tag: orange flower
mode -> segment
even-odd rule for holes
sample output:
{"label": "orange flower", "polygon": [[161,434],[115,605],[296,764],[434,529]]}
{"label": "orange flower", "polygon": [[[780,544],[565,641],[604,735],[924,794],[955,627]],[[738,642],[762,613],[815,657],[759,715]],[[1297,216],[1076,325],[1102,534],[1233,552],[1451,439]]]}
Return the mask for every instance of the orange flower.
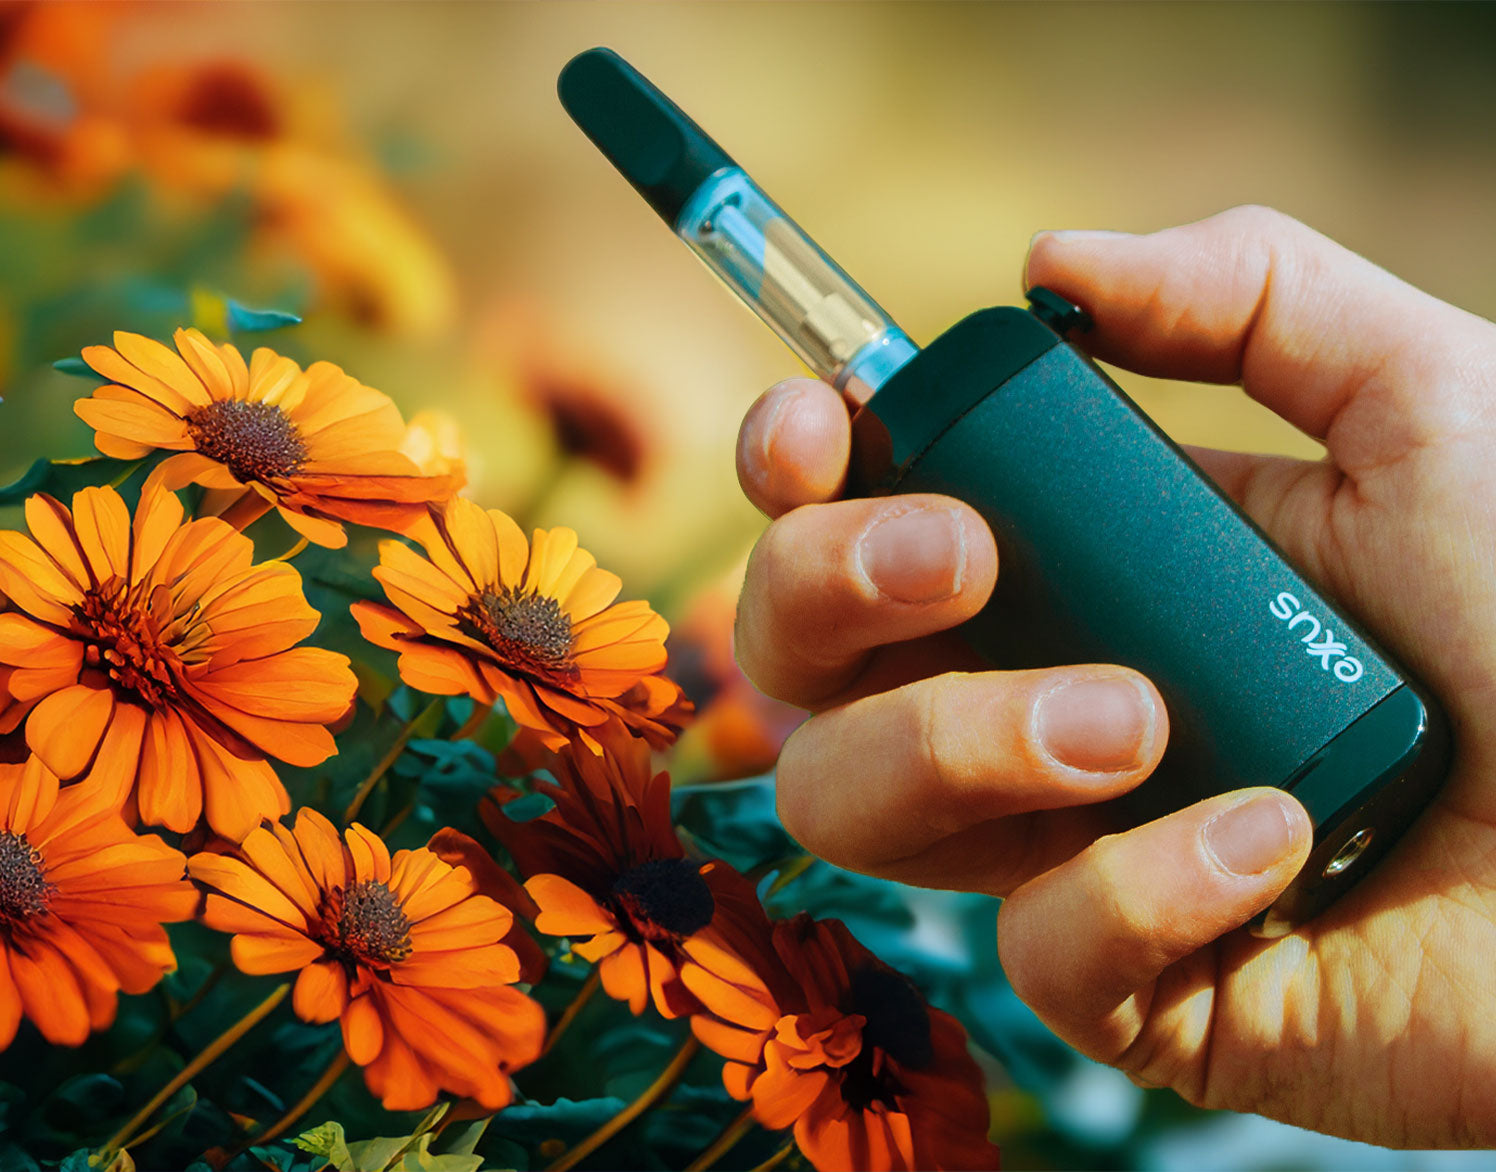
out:
{"label": "orange flower", "polygon": [[753,1101],[755,1117],[768,1128],[793,1127],[797,1145],[819,1170],[985,1169],[998,1167],[998,1151],[987,1141],[988,1109],[981,1073],[967,1051],[964,1030],[954,1018],[929,1006],[912,983],[865,950],[838,920],[816,921],[803,913],[746,946],[737,937],[732,951],[693,954],[680,975],[708,1012],[691,1022],[700,1040],[728,1060],[722,1077],[731,1095]]}
{"label": "orange flower", "polygon": [[700,1007],[679,979],[679,965],[694,940],[711,949],[718,910],[746,901],[758,905],[751,884],[722,862],[688,860],[670,821],[669,774],[652,772],[648,747],[613,722],[598,732],[604,750],[601,756],[574,744],[545,763],[562,784],[535,781],[534,788],[554,800],[555,808],[528,822],[513,822],[501,810],[514,791],[496,791],[479,809],[484,822],[529,878],[524,888],[539,907],[534,926],[543,933],[574,938],[573,952],[597,964],[604,990],[639,1015],[650,1001],[668,1019],[696,1011]]}
{"label": "orange flower", "polygon": [[511,716],[556,750],[574,736],[596,751],[601,751],[591,731],[620,709],[618,698],[665,666],[666,622],[641,601],[612,604],[622,584],[617,576],[597,568],[593,556],[578,547],[576,532],[569,529],[536,530],[530,543],[508,515],[456,497],[410,532],[427,549],[426,559],[399,541],[383,541],[375,573],[394,607],[360,601],[351,607],[365,638],[378,645],[400,651],[399,674],[410,686],[439,695],[467,694],[486,706],[502,698]]}
{"label": "orange flower", "polygon": [[204,813],[211,829],[237,842],[265,817],[288,811],[289,799],[266,756],[303,766],[319,764],[336,750],[326,726],[351,705],[357,683],[344,655],[294,644],[312,633],[320,615],[305,603],[298,573],[285,563],[252,564],[252,541],[218,518],[184,521],[176,495],[158,489],[145,492],[133,518],[112,488],[86,488],[74,496],[72,510],[44,493],[28,498],[24,512],[34,540],[17,531],[0,531],[0,587],[16,608],[0,615],[0,734],[24,722],[27,745],[62,779],[82,778],[133,817],[131,802],[144,822],[185,833]]}
{"label": "orange flower", "polygon": [[508,1072],[538,1058],[545,1033],[544,1012],[536,1002],[509,985],[521,976],[516,951],[501,942],[514,923],[510,910],[479,892],[467,868],[450,866],[429,849],[401,850],[392,857],[379,837],[355,823],[341,835],[323,815],[302,807],[293,831],[275,823],[256,830],[243,841],[239,857],[200,852],[188,860],[188,874],[208,891],[202,920],[217,930],[234,933],[230,951],[238,968],[251,975],[298,971],[292,1006],[303,1020],[325,1023],[339,1018],[349,1058],[365,1068],[366,1083],[390,1111],[428,1107],[442,1090],[474,1099],[491,1111],[505,1106],[513,1098]]}
{"label": "orange flower", "polygon": [[184,857],[154,836],[135,836],[118,815],[77,786],[59,793],[58,779],[34,756],[25,763],[0,765],[0,1051],[11,1045],[23,1011],[50,1043],[80,1045],[92,1030],[107,1028],[115,1018],[118,992],[143,994],[177,966],[163,923],[190,919],[199,898],[183,877]]}
{"label": "orange flower", "polygon": [[139,335],[116,331],[113,347],[85,347],[83,358],[99,375],[115,381],[74,404],[76,413],[96,431],[95,444],[105,455],[134,460],[159,449],[177,452],[155,468],[149,481],[173,490],[193,482],[212,489],[243,491],[235,510],[250,518],[271,507],[309,541],[335,549],[347,543],[342,521],[402,531],[424,513],[425,502],[447,499],[460,484],[453,475],[427,477],[399,450],[407,433],[399,411],[386,395],[361,384],[330,363],[317,362],[306,370],[265,348],[256,348],[248,365],[233,344],[215,346],[196,330],[177,330],[174,336],[177,351]]}

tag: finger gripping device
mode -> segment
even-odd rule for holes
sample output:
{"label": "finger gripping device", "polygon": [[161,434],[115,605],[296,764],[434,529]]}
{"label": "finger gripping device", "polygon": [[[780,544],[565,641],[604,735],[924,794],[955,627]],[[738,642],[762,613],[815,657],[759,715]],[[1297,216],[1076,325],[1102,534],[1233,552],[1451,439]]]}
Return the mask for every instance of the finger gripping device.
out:
{"label": "finger gripping device", "polygon": [[1292,884],[1251,926],[1258,935],[1278,936],[1320,912],[1387,851],[1433,795],[1449,766],[1448,722],[1419,685],[1295,569],[1282,554],[1099,368],[1065,338],[1091,324],[1083,311],[1042,287],[1028,291],[1029,307],[982,308],[921,349],[666,96],[612,51],[598,48],[576,56],[560,74],[560,98],[575,121],[682,239],[820,375],[856,403],[849,491],[858,494],[933,492],[960,498],[978,510],[997,537],[1000,571],[992,599],[961,631],[997,667],[1012,669],[1095,662],[1124,664],[1149,676],[1166,700],[1171,730],[1168,749],[1151,778],[1119,804],[1119,817],[1132,824],[1236,788],[1269,784],[1293,792],[1316,826],[1313,851]]}

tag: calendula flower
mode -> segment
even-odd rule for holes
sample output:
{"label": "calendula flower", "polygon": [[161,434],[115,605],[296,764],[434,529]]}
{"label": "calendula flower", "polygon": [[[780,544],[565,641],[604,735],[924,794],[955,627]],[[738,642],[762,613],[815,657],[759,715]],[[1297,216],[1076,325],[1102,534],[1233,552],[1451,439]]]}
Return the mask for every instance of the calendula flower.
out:
{"label": "calendula flower", "polygon": [[116,331],[113,347],[85,347],[83,361],[111,382],[75,404],[75,412],[96,431],[95,444],[106,455],[133,460],[160,450],[176,452],[155,468],[149,482],[174,490],[193,482],[216,490],[242,490],[243,495],[223,513],[250,518],[273,506],[291,527],[314,543],[335,549],[346,544],[345,521],[401,531],[423,514],[426,502],[444,500],[461,484],[453,475],[426,476],[399,450],[407,435],[399,410],[387,396],[356,381],[332,363],[318,362],[305,369],[264,347],[255,350],[248,365],[235,345],[215,345],[197,330],[177,330],[174,350],[140,335]]}
{"label": "calendula flower", "polygon": [[981,1073],[967,1051],[964,1031],[954,1018],[929,1006],[913,984],[862,947],[838,920],[816,921],[803,912],[746,948],[739,937],[732,951],[696,952],[682,968],[682,979],[707,1011],[692,1020],[693,1029],[702,1042],[726,1058],[723,1082],[734,1097],[752,1100],[755,1117],[768,1128],[792,1128],[800,1150],[823,1172],[846,1170],[990,1169],[998,1167],[998,1151],[987,1139],[989,1113]]}
{"label": "calendula flower", "polygon": [[270,823],[247,836],[237,855],[198,853],[188,860],[188,874],[207,891],[203,922],[233,935],[230,952],[240,970],[255,975],[298,971],[292,997],[294,1012],[310,1022],[340,1021],[347,1055],[363,1068],[367,1085],[388,1110],[429,1107],[441,1090],[473,1099],[493,1111],[513,1098],[508,1073],[538,1057],[546,1028],[541,1006],[511,985],[521,974],[516,951],[501,942],[514,924],[510,910],[480,893],[468,869],[449,865],[429,849],[401,850],[392,858],[381,838],[355,823],[340,836],[326,817],[302,807],[293,829]]}
{"label": "calendula flower", "polygon": [[573,938],[572,951],[598,965],[604,991],[640,1014],[651,1000],[662,1015],[675,1018],[700,1008],[679,978],[679,967],[689,940],[714,940],[712,925],[720,909],[746,900],[757,905],[752,886],[723,862],[688,860],[670,819],[668,774],[651,770],[649,747],[613,722],[599,731],[602,755],[575,744],[544,762],[561,784],[534,781],[533,787],[553,799],[555,808],[528,822],[511,821],[501,808],[516,792],[499,790],[481,806],[480,815],[528,879],[524,887],[537,906],[534,926],[543,933]]}
{"label": "calendula flower", "polygon": [[612,604],[622,585],[618,576],[599,569],[570,529],[535,530],[532,542],[507,515],[456,497],[410,532],[426,548],[426,558],[399,541],[383,541],[375,573],[393,607],[360,601],[351,608],[366,639],[400,652],[399,675],[411,687],[439,695],[467,694],[486,706],[502,698],[511,716],[556,750],[574,737],[600,752],[592,731],[618,709],[618,698],[665,666],[666,623],[641,600]]}
{"label": "calendula flower", "polygon": [[153,836],[136,836],[116,812],[78,786],[59,792],[58,778],[34,756],[25,763],[0,765],[0,1051],[11,1045],[23,1013],[50,1043],[76,1045],[114,1021],[118,993],[143,994],[177,966],[163,923],[190,919],[199,897],[183,875],[185,858]]}
{"label": "calendula flower", "polygon": [[74,496],[71,509],[44,493],[28,498],[24,512],[32,537],[16,531],[0,531],[0,587],[14,607],[0,616],[0,734],[25,724],[25,742],[60,779],[78,778],[145,822],[185,833],[204,815],[211,829],[237,842],[261,821],[289,810],[288,796],[267,758],[304,766],[317,765],[336,751],[326,725],[347,712],[357,686],[345,655],[295,644],[312,633],[320,616],[304,600],[299,573],[285,563],[252,564],[252,541],[219,518],[183,521],[183,507],[173,493],[146,490],[132,518],[119,493],[107,488],[86,488]]}

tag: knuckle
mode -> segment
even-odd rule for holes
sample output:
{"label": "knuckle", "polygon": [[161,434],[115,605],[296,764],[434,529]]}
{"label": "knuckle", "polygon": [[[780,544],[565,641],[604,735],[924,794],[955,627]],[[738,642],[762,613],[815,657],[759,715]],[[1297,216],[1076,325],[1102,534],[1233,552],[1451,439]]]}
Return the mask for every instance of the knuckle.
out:
{"label": "knuckle", "polygon": [[906,734],[905,741],[914,751],[916,777],[926,800],[918,802],[915,807],[930,830],[941,835],[951,834],[969,824],[973,820],[966,804],[961,772],[955,766],[964,734],[951,717],[950,693],[960,679],[958,673],[947,673],[911,687],[907,692],[910,701],[902,706]]}

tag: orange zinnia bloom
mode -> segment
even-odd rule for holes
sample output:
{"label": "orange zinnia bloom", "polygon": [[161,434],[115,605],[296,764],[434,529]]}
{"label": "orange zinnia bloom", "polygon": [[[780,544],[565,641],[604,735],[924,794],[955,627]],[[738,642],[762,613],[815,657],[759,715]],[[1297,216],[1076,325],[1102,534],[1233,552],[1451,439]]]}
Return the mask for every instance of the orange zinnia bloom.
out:
{"label": "orange zinnia bloom", "polygon": [[367,640],[400,652],[399,675],[411,687],[439,695],[467,694],[486,706],[502,698],[511,716],[556,750],[574,737],[600,752],[592,731],[619,710],[624,693],[665,667],[667,623],[642,600],[611,604],[622,586],[618,576],[597,568],[593,556],[578,547],[576,532],[569,529],[536,530],[531,543],[508,515],[456,497],[410,532],[426,548],[427,559],[399,541],[383,541],[375,573],[393,607],[361,601],[351,607]]}
{"label": "orange zinnia bloom", "polygon": [[507,1073],[538,1058],[546,1029],[542,1007],[509,984],[520,978],[520,963],[514,950],[501,942],[514,924],[511,910],[481,894],[467,868],[449,866],[430,849],[400,850],[392,858],[382,840],[356,823],[341,836],[324,816],[302,807],[293,830],[271,823],[246,837],[237,856],[199,852],[188,861],[188,874],[208,891],[203,921],[217,930],[234,933],[230,951],[238,968],[252,975],[298,971],[292,1006],[305,1021],[340,1021],[348,1057],[365,1068],[365,1082],[388,1110],[429,1107],[441,1089],[474,1099],[491,1111],[507,1105],[513,1095]]}
{"label": "orange zinnia bloom", "polygon": [[752,1099],[755,1117],[768,1128],[792,1127],[799,1149],[823,1172],[839,1170],[996,1169],[999,1151],[987,1140],[989,1113],[981,1072],[967,1051],[964,1030],[953,1017],[929,1006],[913,984],[862,947],[838,920],[816,921],[804,912],[746,947],[735,937],[733,952],[693,954],[681,977],[708,1012],[691,1021],[701,1041],[727,1059],[723,1082],[736,1099]]}
{"label": "orange zinnia bloom", "polygon": [[688,860],[670,820],[669,775],[652,771],[649,748],[614,722],[598,732],[604,751],[600,756],[574,744],[545,763],[562,784],[534,781],[534,789],[552,798],[555,808],[528,822],[513,822],[501,810],[516,791],[497,791],[481,806],[480,815],[528,878],[525,889],[538,907],[534,926],[543,933],[574,938],[572,951],[597,965],[605,992],[640,1014],[651,1000],[663,1017],[672,1018],[696,1011],[700,1006],[679,979],[679,965],[694,941],[711,950],[718,911],[746,901],[758,905],[751,884],[722,862]]}
{"label": "orange zinnia bloom", "polygon": [[253,542],[219,518],[183,522],[183,507],[174,494],[157,489],[144,493],[133,519],[113,488],[87,488],[74,495],[72,510],[44,493],[28,498],[24,512],[34,540],[17,531],[0,531],[0,588],[16,608],[0,616],[0,734],[24,722],[27,745],[62,779],[82,778],[133,817],[132,802],[143,822],[185,833],[204,813],[211,829],[237,842],[259,822],[289,810],[288,796],[266,756],[304,767],[319,764],[337,750],[325,725],[347,712],[357,686],[345,655],[293,644],[313,633],[320,615],[304,601],[299,573],[285,563],[252,564]]}
{"label": "orange zinnia bloom", "polygon": [[105,455],[134,460],[159,449],[177,452],[154,469],[150,481],[174,490],[190,483],[241,494],[231,507],[247,516],[274,506],[288,524],[311,542],[334,549],[347,544],[343,521],[402,531],[424,513],[425,502],[445,500],[461,485],[454,475],[426,476],[399,450],[407,435],[399,410],[387,396],[357,382],[332,363],[317,362],[306,370],[267,349],[256,348],[248,365],[233,344],[215,346],[196,330],[176,330],[176,351],[140,335],[116,331],[113,346],[85,347],[82,358],[97,373],[114,381],[75,403],[75,412],[96,431],[95,444]]}
{"label": "orange zinnia bloom", "polygon": [[118,992],[143,994],[177,966],[163,923],[190,919],[199,897],[183,875],[184,857],[155,836],[138,836],[109,808],[77,786],[59,793],[58,779],[34,756],[25,763],[0,765],[0,1051],[11,1045],[23,1012],[50,1043],[80,1045],[91,1031],[108,1027],[115,1018]]}

